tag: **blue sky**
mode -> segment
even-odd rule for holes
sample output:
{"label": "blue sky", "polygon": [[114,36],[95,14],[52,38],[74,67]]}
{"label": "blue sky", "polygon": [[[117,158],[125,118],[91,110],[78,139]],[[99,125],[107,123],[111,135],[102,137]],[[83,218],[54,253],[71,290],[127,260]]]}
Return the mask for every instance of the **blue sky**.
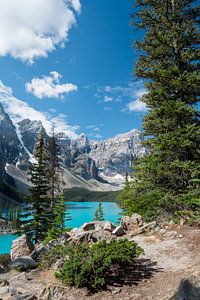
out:
{"label": "blue sky", "polygon": [[63,130],[72,137],[84,132],[92,139],[103,139],[132,129],[141,127],[142,117],[146,110],[145,105],[138,99],[144,94],[143,82],[134,78],[133,72],[134,60],[138,57],[132,46],[134,38],[140,35],[129,26],[129,18],[133,10],[134,1],[124,0],[29,0],[29,7],[26,0],[20,0],[20,6],[18,0],[13,0],[11,5],[8,0],[2,0],[0,4],[0,53],[0,100],[15,122],[26,117],[33,119],[41,119],[48,131],[53,124],[58,131]]}

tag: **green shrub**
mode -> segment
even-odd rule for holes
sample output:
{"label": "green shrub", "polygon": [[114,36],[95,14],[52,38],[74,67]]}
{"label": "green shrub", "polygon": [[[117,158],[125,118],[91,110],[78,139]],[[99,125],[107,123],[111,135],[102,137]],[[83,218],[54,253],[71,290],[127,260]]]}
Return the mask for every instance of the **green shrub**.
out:
{"label": "green shrub", "polygon": [[[124,267],[133,267],[135,263],[135,259],[144,251],[134,242],[129,242],[128,240],[124,239],[117,240],[113,239],[109,243],[105,241],[100,241],[99,243],[91,245],[85,244],[78,245],[72,246],[68,246],[64,248],[60,248],[56,250],[56,255],[59,256],[61,250],[63,254],[67,257],[61,270],[54,275],[68,285],[73,286],[80,288],[82,287],[86,287],[90,289],[97,289],[105,287],[111,278],[118,276],[120,270]],[[50,255],[53,256],[53,251]],[[50,257],[47,259],[51,259]]]}
{"label": "green shrub", "polygon": [[10,255],[8,254],[1,254],[0,257],[0,272],[1,270],[3,271],[7,270],[8,266],[11,261]]}
{"label": "green shrub", "polygon": [[52,248],[46,253],[40,257],[40,261],[39,266],[40,269],[46,269],[51,268],[52,265],[58,260],[62,258],[65,258],[68,252],[68,246],[60,245],[57,246]]}
{"label": "green shrub", "polygon": [[46,237],[42,243],[46,246],[49,242],[53,240],[57,240],[62,234],[69,232],[73,229],[69,227],[68,227],[62,230],[59,231],[61,232],[56,231],[54,227],[52,227],[48,232]]}

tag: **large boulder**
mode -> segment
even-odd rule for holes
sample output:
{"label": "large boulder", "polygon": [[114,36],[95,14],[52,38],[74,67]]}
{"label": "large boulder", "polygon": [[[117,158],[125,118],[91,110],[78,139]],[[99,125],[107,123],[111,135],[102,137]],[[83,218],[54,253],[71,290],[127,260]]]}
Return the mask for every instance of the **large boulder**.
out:
{"label": "large boulder", "polygon": [[93,242],[97,242],[101,240],[109,240],[113,237],[112,233],[115,228],[117,227],[110,222],[108,221],[95,221],[93,222],[84,223],[80,228],[76,228],[74,229],[70,232],[71,236],[68,240],[70,243],[75,244],[83,242],[88,242],[86,243]]}
{"label": "large boulder", "polygon": [[12,244],[10,253],[11,259],[12,261],[24,256],[28,256],[33,251],[34,247],[34,246],[30,239],[29,239],[27,235],[23,235],[13,241]]}
{"label": "large boulder", "polygon": [[121,221],[121,225],[124,230],[127,231],[134,231],[138,229],[143,226],[143,221],[141,215],[137,214],[133,214],[132,216],[126,216],[122,217]]}
{"label": "large boulder", "polygon": [[140,234],[144,234],[148,235],[153,233],[157,227],[157,225],[156,221],[155,221],[148,223],[143,225],[143,226],[133,229],[129,231],[128,232],[128,236],[133,237]]}
{"label": "large boulder", "polygon": [[94,221],[92,222],[88,222],[83,224],[79,229],[80,232],[80,229],[84,231],[97,230],[105,230],[111,232],[117,227],[112,223],[109,221]]}
{"label": "large boulder", "polygon": [[97,230],[95,230],[83,231],[76,235],[72,236],[71,237],[69,240],[71,244],[88,243],[95,243],[100,241],[101,240],[110,240],[112,237],[112,233],[108,231],[101,229]]}
{"label": "large boulder", "polygon": [[190,276],[189,278],[183,279],[180,282],[178,290],[174,296],[169,299],[170,300],[199,300],[200,298],[200,283],[199,276]]}
{"label": "large boulder", "polygon": [[41,242],[40,244],[36,244],[34,248],[34,249],[30,255],[30,256],[34,261],[38,261],[40,256],[41,255],[45,254],[48,250],[47,247],[45,247]]}
{"label": "large boulder", "polygon": [[13,270],[21,271],[25,271],[29,269],[33,269],[37,268],[37,264],[31,257],[27,256],[22,256],[24,257],[20,257],[12,261],[9,266],[10,270],[15,269]]}

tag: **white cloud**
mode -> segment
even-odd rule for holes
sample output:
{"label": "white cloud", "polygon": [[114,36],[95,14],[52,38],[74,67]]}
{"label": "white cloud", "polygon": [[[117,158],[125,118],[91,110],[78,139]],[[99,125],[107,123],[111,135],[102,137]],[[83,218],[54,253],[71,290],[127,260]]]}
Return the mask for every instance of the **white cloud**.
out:
{"label": "white cloud", "polygon": [[102,139],[102,135],[97,133],[98,134],[94,134],[92,133],[87,135],[90,136],[90,137],[98,139]]}
{"label": "white cloud", "polygon": [[90,125],[85,128],[89,129],[93,129],[97,126],[95,125]]}
{"label": "white cloud", "polygon": [[[122,110],[122,112],[146,112],[147,108],[146,104],[142,101],[142,96],[144,96],[146,92],[145,88],[144,87],[143,81],[139,80],[138,80],[134,82],[130,82],[126,84],[111,85],[107,85],[102,87],[98,87],[95,96],[97,98],[102,98],[103,96],[104,102],[119,102],[126,101],[127,104],[125,106]],[[111,108],[107,106],[103,108],[106,110],[110,110]]]}
{"label": "white cloud", "polygon": [[[98,126],[94,125],[90,125],[85,128],[93,130],[95,131],[99,131],[100,129]],[[101,127],[101,124],[100,125]]]}
{"label": "white cloud", "polygon": [[50,71],[50,76],[44,76],[41,78],[33,78],[30,82],[26,83],[25,87],[27,92],[29,92],[35,95],[36,97],[41,99],[46,97],[47,98],[57,98],[62,97],[63,94],[67,94],[71,92],[79,90],[77,86],[71,83],[60,84],[60,79],[63,77],[58,72],[54,71],[52,71],[51,73]]}
{"label": "white cloud", "polygon": [[53,51],[58,46],[62,47],[67,40],[71,28],[76,22],[76,13],[80,13],[81,9],[81,5],[79,0],[4,0],[0,0],[0,56],[4,56],[9,55],[16,59],[20,59],[27,62],[32,63],[38,57],[46,57],[48,53]]}
{"label": "white cloud", "polygon": [[136,100],[131,102],[127,105],[129,111],[132,112],[143,112],[147,110],[146,105],[144,102],[139,99]]}
{"label": "white cloud", "polygon": [[142,88],[138,90],[134,95],[135,100],[132,101],[128,103],[126,107],[128,111],[133,112],[145,112],[147,111],[147,107],[145,103],[142,101],[142,97],[146,94],[146,90],[143,88]]}
{"label": "white cloud", "polygon": [[35,109],[25,102],[14,97],[13,93],[11,88],[6,86],[0,80],[0,103],[2,103],[6,112],[9,114],[14,124],[24,119],[36,120],[40,120],[48,133],[52,132],[51,131],[52,127],[55,127],[55,132],[65,132],[68,136],[72,138],[76,138],[77,136],[76,131],[80,128],[77,126],[72,126],[67,123],[67,116],[63,114],[59,114],[58,116],[53,116],[46,112],[39,111]]}
{"label": "white cloud", "polygon": [[81,5],[79,0],[73,0],[71,1],[74,9],[79,13],[81,12]]}
{"label": "white cloud", "polygon": [[109,96],[104,96],[104,102],[108,103],[106,102],[112,102],[113,100],[113,98]]}
{"label": "white cloud", "polygon": [[112,109],[110,108],[112,107],[106,106],[105,105],[104,110],[108,111]]}

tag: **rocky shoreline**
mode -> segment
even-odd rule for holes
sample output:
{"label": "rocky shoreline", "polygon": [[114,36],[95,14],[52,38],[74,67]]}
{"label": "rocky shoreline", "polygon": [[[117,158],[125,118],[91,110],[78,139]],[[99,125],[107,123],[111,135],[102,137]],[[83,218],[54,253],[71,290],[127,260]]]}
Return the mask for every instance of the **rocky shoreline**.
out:
{"label": "rocky shoreline", "polygon": [[18,232],[12,227],[10,222],[6,222],[4,219],[0,219],[0,235],[12,234],[16,234]]}
{"label": "rocky shoreline", "polygon": [[[200,240],[200,230],[189,227],[172,224],[160,226],[155,222],[145,224],[140,216],[135,214],[131,217],[123,217],[120,226],[116,226],[107,221],[86,223],[82,226],[64,234],[58,239],[50,242],[45,246],[42,244],[32,245],[25,235],[13,241],[10,257],[11,256],[10,271],[0,274],[0,299],[7,300],[32,300],[36,299],[43,300],[51,300],[55,299],[59,300],[68,299],[73,300],[77,299],[84,300],[88,299],[95,300],[113,300],[117,299],[130,300],[181,300],[185,299],[189,300],[200,299],[199,280],[200,276],[196,273],[200,260],[198,253],[198,247]],[[104,291],[88,295],[87,289],[76,289],[71,287],[65,286],[54,277],[54,272],[59,269],[62,262],[60,259],[53,264],[50,269],[41,271],[38,267],[38,260],[41,254],[46,252],[58,245],[63,244],[67,241],[72,244],[83,243],[95,243],[103,239],[108,241],[113,238],[119,239],[125,238],[131,241],[135,241],[144,249],[145,253],[142,258],[137,260],[140,267],[139,276],[137,280],[128,285],[123,285],[119,286],[114,284]],[[192,278],[190,274],[196,274]],[[178,290],[179,281],[181,283]]]}

